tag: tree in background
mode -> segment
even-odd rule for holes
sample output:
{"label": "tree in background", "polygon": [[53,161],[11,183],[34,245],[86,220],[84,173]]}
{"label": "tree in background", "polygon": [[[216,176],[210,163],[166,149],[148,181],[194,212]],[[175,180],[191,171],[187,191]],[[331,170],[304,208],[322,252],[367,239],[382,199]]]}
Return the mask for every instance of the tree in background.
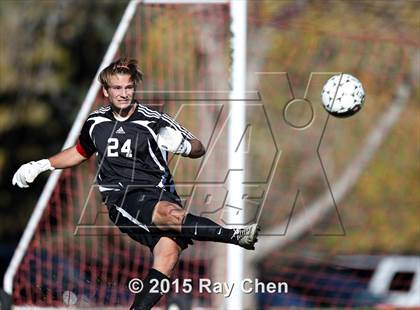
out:
{"label": "tree in background", "polygon": [[7,241],[17,242],[48,176],[43,176],[42,180],[23,193],[12,187],[11,180],[14,171],[22,163],[33,159],[46,157],[60,149],[71,126],[84,95],[96,72],[111,38],[128,1],[76,1],[58,0],[54,1],[0,1],[0,8],[0,84],[0,170],[1,194],[0,207],[0,244]]}

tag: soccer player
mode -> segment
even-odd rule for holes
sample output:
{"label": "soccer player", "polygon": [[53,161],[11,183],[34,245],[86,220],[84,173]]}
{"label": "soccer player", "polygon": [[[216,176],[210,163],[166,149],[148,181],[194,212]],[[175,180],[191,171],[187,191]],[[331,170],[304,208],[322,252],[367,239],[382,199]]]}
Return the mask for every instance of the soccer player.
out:
{"label": "soccer player", "polygon": [[49,158],[24,164],[17,171],[13,177],[12,183],[21,187],[28,187],[40,173],[49,170],[62,169],[78,165],[96,153],[98,166],[97,181],[101,194],[109,212],[110,219],[118,226],[121,231],[140,243],[149,247],[153,254],[153,265],[144,282],[144,289],[136,295],[130,310],[149,309],[159,301],[161,294],[150,292],[152,284],[170,277],[182,251],[192,244],[192,240],[221,242],[239,245],[246,249],[254,249],[259,229],[256,223],[240,229],[230,229],[222,227],[208,218],[196,216],[185,211],[177,194],[172,176],[167,165],[168,151],[189,158],[197,158],[205,155],[205,150],[201,142],[190,132],[166,114],[155,111],[139,103],[135,98],[136,88],[144,77],[134,59],[120,59],[112,63],[101,72],[99,78],[104,96],[108,99],[109,105],[100,108],[89,115],[82,128],[77,144]]}

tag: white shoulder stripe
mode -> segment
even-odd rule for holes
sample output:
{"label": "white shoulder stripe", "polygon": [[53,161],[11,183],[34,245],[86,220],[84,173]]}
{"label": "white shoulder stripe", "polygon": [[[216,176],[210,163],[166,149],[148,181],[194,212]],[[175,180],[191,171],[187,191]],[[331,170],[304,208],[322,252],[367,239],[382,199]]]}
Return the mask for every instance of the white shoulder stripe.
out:
{"label": "white shoulder stripe", "polygon": [[152,113],[156,113],[161,114],[157,111],[152,109],[145,105],[139,104],[138,107],[140,109],[146,110],[148,112]]}
{"label": "white shoulder stripe", "polygon": [[181,126],[180,126],[178,122],[177,122],[173,119],[168,116],[169,115],[163,114],[162,117],[164,120],[175,127],[180,131],[184,131]]}
{"label": "white shoulder stripe", "polygon": [[103,114],[109,111],[112,108],[109,106],[104,106],[106,107],[101,107],[91,113],[90,114],[90,115],[99,114]]}
{"label": "white shoulder stripe", "polygon": [[185,136],[190,139],[196,139],[196,137],[190,132],[184,128],[178,123],[166,114],[157,112],[145,106],[139,104],[138,108],[138,112],[139,112],[148,117],[162,119],[168,123],[170,125],[174,127],[181,132]]}
{"label": "white shoulder stripe", "polygon": [[190,132],[184,128],[177,122],[165,114],[162,114],[162,118],[171,125],[173,126],[182,133],[186,136],[191,139],[196,139],[196,137]]}
{"label": "white shoulder stripe", "polygon": [[145,110],[147,112],[154,114],[160,115],[161,113],[158,111],[152,109],[144,105],[139,105],[138,108]]}
{"label": "white shoulder stripe", "polygon": [[156,116],[148,114],[145,112],[141,110],[139,110],[137,111],[147,117],[152,118],[159,119],[160,117],[161,116]]}
{"label": "white shoulder stripe", "polygon": [[162,115],[158,112],[152,110],[148,108],[142,106],[141,108],[139,105],[138,111],[142,113],[147,116],[151,117],[160,118],[161,116]]}

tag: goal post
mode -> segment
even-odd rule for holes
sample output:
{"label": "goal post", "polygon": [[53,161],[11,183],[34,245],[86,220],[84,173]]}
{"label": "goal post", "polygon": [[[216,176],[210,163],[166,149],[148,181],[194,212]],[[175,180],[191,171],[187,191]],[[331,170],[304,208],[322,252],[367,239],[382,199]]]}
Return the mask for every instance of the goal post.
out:
{"label": "goal post", "polygon": [[[231,117],[229,125],[228,147],[229,149],[228,153],[229,167],[243,167],[242,171],[230,171],[229,196],[232,197],[229,203],[244,211],[243,194],[244,196],[245,166],[245,152],[243,143],[237,151],[235,149],[243,133],[240,129],[245,127],[245,106],[243,101],[235,101],[235,98],[245,98],[246,88],[246,39],[247,1],[231,1],[230,6],[231,19],[232,45],[232,65],[231,72],[232,90],[230,95]],[[229,245],[227,255],[227,282],[237,284],[244,276],[245,250],[236,246]],[[244,309],[244,304],[249,308],[255,308],[244,302],[244,294],[238,289],[233,291],[231,296],[226,299],[226,309]],[[229,221],[232,223],[244,223],[245,219],[244,212],[239,212],[238,214],[230,213]]]}
{"label": "goal post", "polygon": [[[199,115],[214,114],[214,120],[219,112],[216,105],[209,103],[217,92],[231,94],[221,100],[233,110],[227,143],[238,137],[234,130],[244,122],[244,107],[233,98],[244,97],[246,48],[246,1],[206,0],[130,0],[83,102],[63,147],[65,149],[74,145],[83,124],[89,113],[101,103],[100,85],[97,80],[99,72],[117,57],[122,56],[137,58],[146,76],[144,87],[147,104],[161,106],[182,117],[185,113],[193,117],[186,125],[191,127],[197,136],[205,135],[205,143],[213,143],[213,137],[207,134],[208,129],[218,125],[202,122]],[[56,170],[51,173],[31,216],[3,279],[3,290],[11,296],[16,309],[57,308],[75,305],[91,309],[126,305],[131,297],[126,286],[129,277],[144,277],[150,265],[150,257],[147,251],[135,249],[136,245],[119,234],[105,223],[105,235],[73,235],[81,213],[102,214],[103,210],[92,182],[94,174],[94,161],[91,159],[81,167],[64,170]],[[203,243],[187,250],[175,276],[182,277],[211,277],[212,270],[223,268],[227,271],[227,281],[235,281],[243,276],[243,254],[241,250],[229,248],[223,266],[212,263],[209,246]],[[186,94],[188,101],[197,101],[198,111],[192,111],[195,106],[191,103],[181,110],[167,95],[176,90],[199,91],[199,100],[193,99],[194,93]],[[190,298],[192,303],[202,307],[221,307],[224,302],[194,290]],[[177,172],[175,176],[180,175],[181,193],[185,183],[191,181],[185,176],[191,168],[177,164]],[[229,309],[242,305],[241,295],[237,294],[226,300],[225,307]],[[162,33],[162,39],[156,38],[156,33],[166,29],[169,23],[174,23],[174,33]],[[217,155],[229,164],[235,158],[229,157],[229,149]],[[210,32],[194,28],[194,23],[201,23],[210,28]],[[69,294],[75,293],[76,301],[63,299],[64,293]],[[240,187],[229,184],[229,191],[241,193]],[[162,91],[164,96],[153,97],[153,91]],[[105,261],[108,255],[112,256],[112,262],[116,267]],[[125,265],[134,256],[137,262]],[[213,45],[213,54],[206,44]],[[234,181],[242,184],[243,177]],[[117,277],[118,281],[113,281],[111,275]],[[215,63],[224,65],[214,67]],[[167,42],[169,36],[173,41]],[[178,81],[172,80],[175,75]]]}
{"label": "goal post", "polygon": [[[131,0],[127,7],[98,70],[93,80],[74,122],[69,134],[63,146],[63,150],[74,145],[76,141],[84,122],[91,111],[98,93],[100,89],[100,85],[97,78],[102,69],[111,63],[116,54],[118,47],[123,39],[138,4],[139,0]],[[4,277],[3,285],[5,293],[12,294],[13,278],[27,248],[34,234],[36,228],[46,207],[56,185],[63,171],[59,169],[52,172],[31,215],[31,216],[12,258]]]}

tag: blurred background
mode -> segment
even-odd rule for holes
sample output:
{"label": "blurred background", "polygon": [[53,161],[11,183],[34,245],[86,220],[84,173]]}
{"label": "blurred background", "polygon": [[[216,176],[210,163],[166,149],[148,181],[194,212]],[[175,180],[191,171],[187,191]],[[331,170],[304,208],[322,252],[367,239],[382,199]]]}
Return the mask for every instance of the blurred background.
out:
{"label": "blurred background", "polygon": [[1,138],[0,163],[1,177],[0,228],[1,274],[3,274],[13,251],[20,237],[44,185],[48,175],[40,176],[38,182],[24,191],[12,186],[11,179],[15,171],[22,163],[51,156],[61,149],[77,113],[124,11],[128,1],[6,1],[0,3],[1,42],[0,47],[0,124]]}
{"label": "blurred background", "polygon": [[[259,293],[248,308],[358,306],[388,305],[395,306],[420,306],[419,226],[420,184],[419,143],[420,5],[418,1],[248,1],[247,68],[247,90],[258,90],[262,95],[262,108],[248,108],[246,119],[252,130],[247,132],[246,179],[251,186],[244,213],[250,221],[258,219],[264,229],[256,253],[249,254],[248,272],[264,281],[287,281],[290,291],[288,295]],[[48,176],[44,174],[28,189],[19,189],[11,186],[12,173],[23,163],[47,157],[60,150],[125,9],[128,1],[6,1],[0,2],[0,135],[1,198],[0,203],[0,276],[4,273]],[[86,200],[92,213],[101,212],[99,199],[89,191],[95,165],[93,160],[82,167],[63,173],[16,277],[12,298],[19,304],[62,305],[61,292],[73,289],[85,305],[126,305],[131,297],[123,292],[128,278],[136,275],[144,275],[150,263],[149,254],[117,234],[81,237],[71,234]],[[139,5],[117,55],[137,57],[146,75],[145,90],[230,90],[229,8],[225,5],[201,6],[179,6]],[[146,97],[145,103],[174,115],[204,141],[208,149],[222,150],[228,138],[222,134],[217,142],[213,140],[221,128],[219,121],[227,118],[223,101],[214,94],[201,98],[214,105],[201,105],[200,101],[185,95],[182,99],[198,104],[186,107],[161,95]],[[219,203],[224,195],[213,188],[214,205],[200,206],[191,195],[191,188],[182,184],[214,182],[223,188],[225,175],[216,173],[227,169],[226,151],[207,153],[205,169],[200,170],[201,161],[185,162],[172,161],[180,193],[195,213],[203,213],[223,222]],[[320,103],[321,86],[334,72],[348,72],[362,81],[366,94],[365,107],[356,115],[346,119],[328,118]],[[177,277],[202,277],[221,278],[226,272],[223,259],[226,254],[225,246],[200,244],[185,254],[177,272]],[[283,111],[287,101],[303,97],[312,102],[316,119],[307,130],[295,131],[284,122]],[[195,292],[183,303],[205,307],[220,307],[221,299]],[[289,116],[297,123],[307,120],[308,107],[296,105]],[[59,288],[41,279],[50,278],[65,285]],[[69,273],[53,273],[61,264]],[[106,257],[114,255],[110,262],[99,261],[97,257]],[[260,72],[284,72],[288,74],[269,75]],[[171,300],[164,298],[160,305],[167,305]],[[95,105],[103,102],[99,93]]]}

